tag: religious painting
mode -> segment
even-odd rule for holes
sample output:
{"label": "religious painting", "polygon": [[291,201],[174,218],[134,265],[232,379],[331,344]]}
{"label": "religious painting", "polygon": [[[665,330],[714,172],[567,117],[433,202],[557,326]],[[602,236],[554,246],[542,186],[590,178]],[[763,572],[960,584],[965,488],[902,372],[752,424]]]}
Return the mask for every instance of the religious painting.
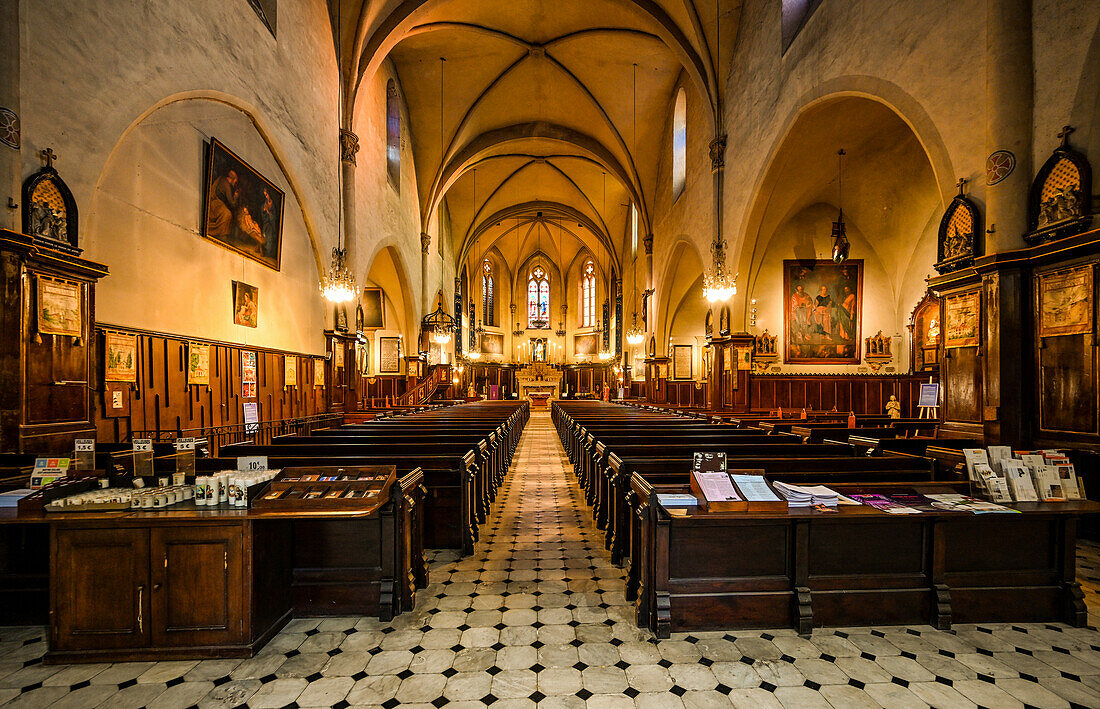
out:
{"label": "religious painting", "polygon": [[548,361],[548,346],[546,338],[531,338],[532,362],[540,362],[544,363]]}
{"label": "religious painting", "polygon": [[1039,275],[1039,295],[1040,337],[1085,334],[1093,332],[1093,274],[1092,265],[1075,269]]}
{"label": "religious painting", "polygon": [[358,371],[362,375],[366,375],[370,373],[370,340],[356,343],[356,354]]}
{"label": "religious painting", "polygon": [[860,360],[863,261],[851,259],[839,265],[830,260],[784,260],[784,316],[786,361],[790,363],[829,364],[858,364]]}
{"label": "religious painting", "polygon": [[495,333],[483,332],[481,336],[481,352],[486,355],[503,355],[504,345],[504,338],[502,334]]}
{"label": "religious painting", "polygon": [[233,324],[255,328],[257,327],[258,296],[258,288],[254,286],[238,281],[232,281],[233,313]]}
{"label": "religious painting", "polygon": [[734,348],[736,355],[737,369],[751,371],[752,367],[752,346],[746,347],[738,347]]}
{"label": "religious painting", "polygon": [[334,329],[340,331],[344,332],[348,331],[348,315],[346,305],[334,305]]}
{"label": "religious painting", "polygon": [[241,350],[242,398],[253,398],[257,396],[257,352]]}
{"label": "religious painting", "polygon": [[297,368],[298,360],[297,356],[289,355],[284,355],[284,387],[297,387]]}
{"label": "religious painting", "polygon": [[929,291],[924,296],[914,309],[910,317],[908,328],[910,332],[912,372],[917,373],[938,370],[941,327],[940,300]]}
{"label": "religious painting", "polygon": [[209,385],[209,379],[210,371],[209,367],[210,351],[210,346],[206,344],[196,343],[188,343],[188,385]]}
{"label": "religious painting", "polygon": [[42,334],[74,336],[79,337],[83,335],[83,304],[81,284],[46,277],[37,276],[37,331]]}
{"label": "religious painting", "polygon": [[361,329],[365,330],[380,329],[384,328],[384,295],[381,288],[368,287],[364,289],[361,301],[363,316]]}
{"label": "religious painting", "polygon": [[379,340],[379,372],[383,374],[390,373],[398,373],[400,369],[400,338],[396,337],[381,337]]}
{"label": "religious painting", "polygon": [[574,336],[574,354],[577,356],[593,356],[597,354],[597,334],[583,334]]}
{"label": "religious painting", "polygon": [[275,270],[280,270],[281,239],[284,201],[284,192],[216,140],[212,138],[208,149],[202,231],[203,236]]}
{"label": "religious painting", "polygon": [[945,299],[944,348],[977,347],[980,341],[979,329],[980,325],[980,291],[973,291]]}
{"label": "religious painting", "polygon": [[673,379],[682,380],[689,380],[693,378],[692,364],[693,350],[692,345],[673,345],[672,351],[673,359]]}
{"label": "religious painting", "polygon": [[324,360],[318,359],[313,359],[313,383],[315,387],[325,387],[325,373]]}
{"label": "religious painting", "polygon": [[137,340],[136,335],[111,332],[107,331],[104,340],[105,362],[104,381],[128,382],[133,383],[137,381],[137,364],[136,360]]}

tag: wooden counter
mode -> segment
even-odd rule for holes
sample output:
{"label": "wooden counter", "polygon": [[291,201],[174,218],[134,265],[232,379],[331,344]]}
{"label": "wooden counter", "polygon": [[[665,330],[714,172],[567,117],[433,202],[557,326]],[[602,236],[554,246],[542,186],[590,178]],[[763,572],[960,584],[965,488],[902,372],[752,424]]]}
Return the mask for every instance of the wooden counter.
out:
{"label": "wooden counter", "polygon": [[356,511],[267,511],[218,506],[105,512],[19,514],[13,509],[0,509],[0,528],[11,532],[24,526],[49,533],[49,606],[50,646],[46,663],[252,656],[294,615],[374,615],[385,621],[413,606],[415,589],[427,583],[422,544],[423,471],[415,470],[387,488],[376,504]]}
{"label": "wooden counter", "polygon": [[945,630],[954,622],[1063,622],[1079,627],[1086,623],[1087,612],[1075,574],[1076,526],[1079,515],[1100,512],[1100,503],[1087,502],[1011,504],[1020,514],[975,514],[941,511],[895,516],[864,506],[842,506],[834,514],[799,508],[784,512],[709,513],[702,509],[666,509],[655,503],[655,492],[687,492],[685,487],[653,488],[637,474],[632,481],[633,492],[649,502],[635,509],[644,527],[637,551],[642,557],[641,585],[637,603],[639,625],[652,628],[661,638],[680,631],[791,627],[806,635],[816,626],[926,624]]}

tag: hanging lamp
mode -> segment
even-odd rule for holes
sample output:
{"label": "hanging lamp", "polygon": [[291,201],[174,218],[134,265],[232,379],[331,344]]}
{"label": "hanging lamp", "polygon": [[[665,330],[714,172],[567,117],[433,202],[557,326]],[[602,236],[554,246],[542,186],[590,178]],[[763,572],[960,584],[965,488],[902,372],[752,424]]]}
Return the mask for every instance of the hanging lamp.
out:
{"label": "hanging lamp", "polygon": [[[347,253],[344,247],[344,235],[342,226],[343,206],[343,198],[341,194],[338,211],[338,245],[332,249],[329,273],[322,278],[319,289],[323,298],[335,304],[348,302],[356,298],[358,290],[354,277],[347,266]],[[342,40],[342,3],[338,3],[337,14],[337,35],[339,83],[338,88],[338,104],[343,113],[342,93],[343,83]]]}
{"label": "hanging lamp", "polygon": [[[711,250],[713,255],[711,271],[704,273],[703,281],[703,296],[708,303],[726,302],[737,293],[736,274],[731,278],[728,273],[725,266],[725,242],[720,237],[718,229],[716,228],[714,239],[711,245]],[[715,18],[716,26],[716,46],[721,47],[720,40],[720,19],[721,15],[717,0],[715,6],[716,14]]]}
{"label": "hanging lamp", "polygon": [[[443,306],[443,299],[441,298],[436,308],[422,319],[422,330],[429,333],[430,340],[442,346],[450,342],[452,338],[452,334],[457,328],[457,320],[446,311]],[[441,152],[443,147],[444,133],[443,117],[444,83],[444,68],[445,58],[440,57],[441,66],[440,85],[440,128]],[[440,266],[442,284],[443,270],[443,261],[441,255]],[[443,238],[441,230],[439,237]]]}
{"label": "hanging lamp", "polygon": [[850,249],[850,243],[846,237],[846,226],[843,219],[842,196],[842,165],[843,157],[847,154],[842,147],[838,152],[838,217],[832,226],[832,237],[834,241],[832,252],[832,259],[836,264],[840,264],[847,260]]}

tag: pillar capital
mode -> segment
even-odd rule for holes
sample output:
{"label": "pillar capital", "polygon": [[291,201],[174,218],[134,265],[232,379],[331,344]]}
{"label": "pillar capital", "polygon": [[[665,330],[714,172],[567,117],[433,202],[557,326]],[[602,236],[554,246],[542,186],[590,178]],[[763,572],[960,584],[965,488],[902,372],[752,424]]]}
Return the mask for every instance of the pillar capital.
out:
{"label": "pillar capital", "polygon": [[359,140],[357,135],[351,131],[346,129],[340,129],[339,136],[341,155],[341,161],[352,165],[356,165],[356,154],[359,150]]}
{"label": "pillar capital", "polygon": [[725,164],[724,160],[724,156],[727,144],[727,136],[723,134],[715,137],[709,144],[709,150],[712,167],[712,171],[717,171],[723,169]]}
{"label": "pillar capital", "polygon": [[653,247],[654,235],[651,233],[649,233],[644,236],[643,240],[643,244],[646,256],[652,256],[653,251]]}

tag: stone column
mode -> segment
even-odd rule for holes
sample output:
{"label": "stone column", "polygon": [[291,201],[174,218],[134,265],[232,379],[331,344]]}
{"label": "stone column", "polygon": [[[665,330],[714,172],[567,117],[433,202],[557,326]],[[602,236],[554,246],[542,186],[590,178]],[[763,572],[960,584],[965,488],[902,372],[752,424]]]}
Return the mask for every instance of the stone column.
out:
{"label": "stone column", "polygon": [[22,169],[20,147],[20,43],[19,0],[0,0],[0,226],[22,232],[19,208],[10,205],[20,205]]}
{"label": "stone column", "polygon": [[988,155],[1004,151],[1011,153],[1015,161],[1015,167],[1009,175],[986,190],[986,218],[987,230],[984,253],[988,254],[1026,246],[1021,237],[1027,230],[1028,193],[1032,176],[1033,93],[1032,14],[1031,0],[986,0],[986,143]]}

